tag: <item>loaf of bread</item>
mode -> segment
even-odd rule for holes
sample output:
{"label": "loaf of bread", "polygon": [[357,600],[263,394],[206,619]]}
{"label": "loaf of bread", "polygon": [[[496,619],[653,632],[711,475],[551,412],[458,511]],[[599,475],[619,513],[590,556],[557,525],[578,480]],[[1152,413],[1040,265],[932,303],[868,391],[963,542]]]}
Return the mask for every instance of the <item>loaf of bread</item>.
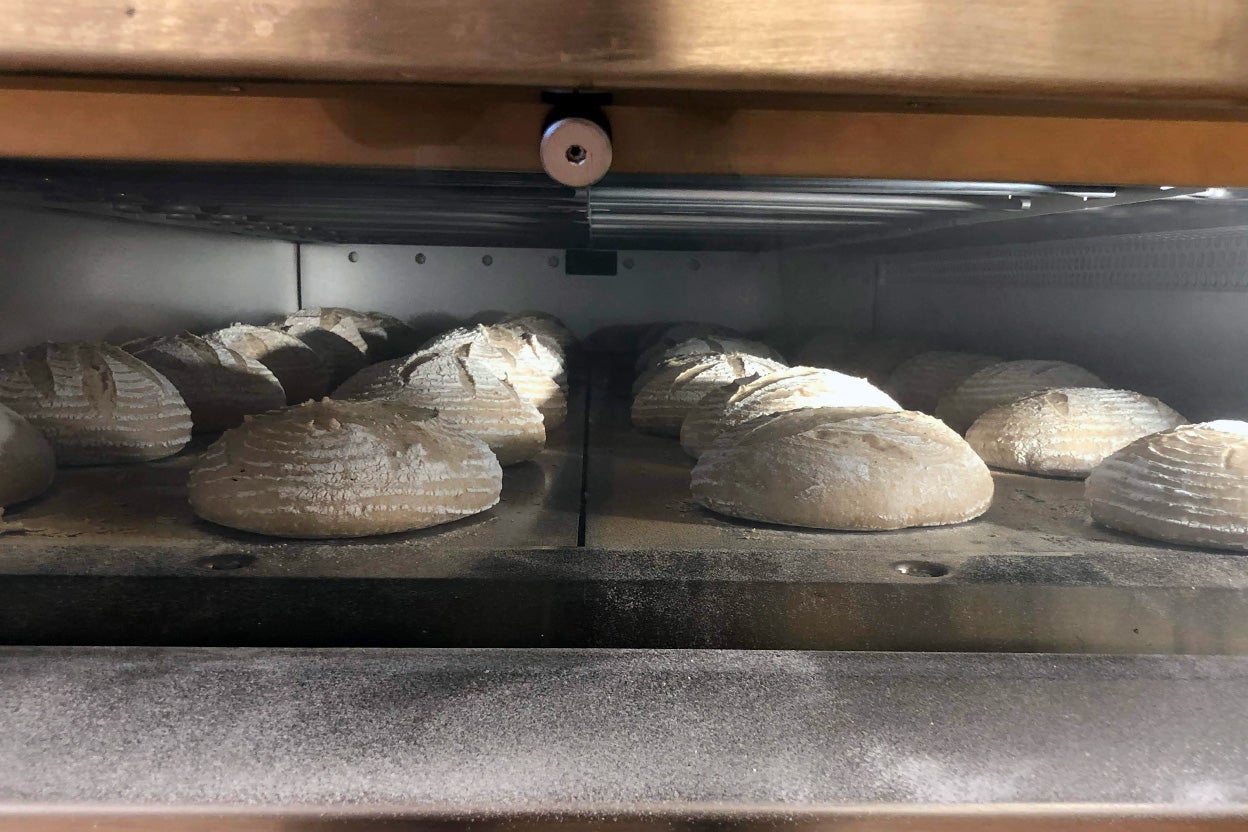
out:
{"label": "loaf of bread", "polygon": [[298,312],[272,325],[304,342],[319,356],[329,375],[329,387],[331,391],[340,383],[370,363],[369,346],[352,318],[332,315],[322,316],[318,308]]}
{"label": "loaf of bread", "polygon": [[0,514],[4,507],[31,499],[43,493],[53,482],[56,464],[53,448],[44,436],[23,417],[0,403]]}
{"label": "loaf of bread", "polygon": [[761,376],[746,377],[716,388],[704,396],[688,413],[681,427],[680,440],[685,451],[696,459],[726,433],[759,417],[808,408],[841,408],[854,411],[854,415],[866,415],[901,410],[895,401],[866,380],[829,370],[807,367],[791,367]]}
{"label": "loaf of bread", "polygon": [[1057,388],[1029,395],[991,409],[979,417],[966,434],[967,441],[988,465],[1007,470],[1060,477],[1083,478],[1106,457],[1141,437],[1182,425],[1187,421],[1178,413],[1157,399],[1131,391],[1096,388]]}
{"label": "loaf of bread", "polygon": [[136,340],[123,345],[124,349],[154,368],[171,381],[181,394],[191,412],[194,432],[214,432],[236,426],[242,422],[243,416],[283,407],[286,402],[286,394],[275,376],[261,363],[229,348],[188,333],[173,336],[159,336]]}
{"label": "loaf of bread", "polygon": [[778,414],[742,436],[732,446],[717,446],[702,454],[692,472],[692,494],[697,503],[719,513],[744,519],[804,527],[860,531],[873,531],[961,523],[981,515],[991,504],[994,482],[986,466],[961,437],[933,417],[908,411],[845,418],[843,409],[807,409]]}
{"label": "loaf of bread", "polygon": [[643,354],[655,347],[662,346],[663,349],[693,338],[714,338],[741,337],[741,333],[734,329],[723,325],[703,322],[684,321],[651,324],[641,335],[638,340],[638,354]]}
{"label": "loaf of bread", "polygon": [[471,343],[444,351],[423,352],[367,367],[342,384],[334,394],[337,399],[383,399],[435,410],[443,421],[486,442],[504,466],[533,459],[544,449],[545,433],[542,415],[534,406],[522,400],[510,385],[491,371],[487,362],[478,357]]}
{"label": "loaf of bread", "polygon": [[671,359],[661,363],[634,398],[631,410],[632,423],[641,430],[665,436],[678,437],[682,423],[690,410],[707,394],[716,388],[740,378],[755,375],[764,375],[783,369],[783,364],[768,359],[739,354],[728,354]]}
{"label": "loaf of bread", "polygon": [[327,395],[330,380],[328,369],[314,350],[298,338],[273,327],[252,326],[236,323],[231,326],[206,334],[203,339],[234,351],[265,366],[276,378],[284,390],[287,404],[295,404]]}
{"label": "loaf of bread", "polygon": [[996,363],[975,373],[940,399],[934,414],[959,433],[964,433],[978,417],[990,409],[1035,392],[1064,387],[1103,388],[1107,386],[1102,380],[1082,367],[1061,361],[1039,360],[1022,360]]}
{"label": "loaf of bread", "polygon": [[500,326],[511,329],[525,331],[544,336],[554,341],[565,354],[574,348],[577,342],[576,336],[564,322],[555,316],[541,311],[527,311],[503,316],[499,322]]}
{"label": "loaf of bread", "polygon": [[934,414],[940,398],[954,389],[973,374],[1003,360],[998,357],[973,353],[952,351],[924,351],[902,362],[891,374],[884,388],[906,409]]}
{"label": "loaf of bread", "polygon": [[269,535],[297,538],[353,537],[406,531],[448,522],[487,510],[499,501],[502,474],[498,461],[485,443],[442,422],[433,412],[388,401],[350,402],[323,400],[251,417],[242,426],[228,431],[202,455],[190,474],[189,496],[192,509],[204,519],[233,528]]}
{"label": "loaf of bread", "polygon": [[784,363],[784,357],[775,349],[764,343],[739,337],[706,335],[686,339],[674,345],[657,344],[641,354],[635,364],[635,369],[640,373],[656,366],[666,360],[703,355],[730,354],[736,353],[751,355]]}
{"label": "loaf of bread", "polygon": [[1139,536],[1177,544],[1248,551],[1248,421],[1217,421],[1202,424],[1186,425],[1139,439],[1105,459],[1088,477],[1085,490],[1093,519],[1105,526]]}
{"label": "loaf of bread", "polygon": [[313,307],[299,310],[280,322],[281,327],[297,329],[296,335],[313,327],[336,333],[363,351],[370,362],[407,355],[419,347],[417,333],[412,328],[398,318],[378,312],[363,312],[343,307]]}
{"label": "loaf of bread", "polygon": [[174,384],[150,366],[120,348],[102,343],[71,342],[46,344],[0,357],[0,401],[28,420],[52,443],[58,465],[67,466],[138,462],[163,458],[178,452],[191,440],[191,414]]}
{"label": "loaf of bread", "polygon": [[429,341],[423,348],[423,352],[445,352],[466,345],[472,345],[474,357],[485,362],[490,372],[509,383],[523,400],[533,405],[542,413],[547,432],[557,428],[567,419],[567,396],[563,385],[548,373],[553,366],[541,357],[539,351],[543,345],[537,339],[495,326],[478,325],[451,330]]}

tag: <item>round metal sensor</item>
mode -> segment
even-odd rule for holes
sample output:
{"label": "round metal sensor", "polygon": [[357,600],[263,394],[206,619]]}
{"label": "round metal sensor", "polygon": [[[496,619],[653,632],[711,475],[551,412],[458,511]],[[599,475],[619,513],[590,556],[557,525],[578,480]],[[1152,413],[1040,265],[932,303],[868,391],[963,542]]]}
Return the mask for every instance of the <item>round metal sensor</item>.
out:
{"label": "round metal sensor", "polygon": [[559,183],[572,187],[588,186],[600,180],[609,170],[612,160],[612,146],[610,138],[602,127],[590,120],[578,117],[567,117],[554,122],[544,131],[540,145],[540,154],[543,167],[550,177]]}

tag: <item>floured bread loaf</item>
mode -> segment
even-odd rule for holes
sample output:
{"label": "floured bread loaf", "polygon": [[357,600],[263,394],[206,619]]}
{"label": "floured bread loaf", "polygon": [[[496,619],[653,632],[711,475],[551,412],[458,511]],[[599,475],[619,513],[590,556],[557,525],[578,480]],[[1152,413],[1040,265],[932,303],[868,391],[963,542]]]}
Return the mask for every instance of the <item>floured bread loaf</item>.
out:
{"label": "floured bread loaf", "polygon": [[726,433],[759,417],[808,408],[843,408],[855,411],[852,415],[866,415],[901,410],[895,401],[866,380],[829,370],[807,367],[791,367],[762,376],[742,378],[712,390],[691,409],[682,424],[680,438],[682,446],[688,454],[696,458]]}
{"label": "floured bread loaf", "polygon": [[565,354],[577,344],[576,336],[564,322],[554,315],[539,311],[527,311],[519,313],[506,315],[499,321],[499,325],[511,329],[518,329],[544,336],[553,340]]}
{"label": "floured bread loaf", "polygon": [[1035,392],[1062,387],[1103,388],[1107,386],[1102,380],[1082,367],[1064,362],[1047,360],[1022,360],[1001,362],[978,371],[940,399],[935,415],[959,433],[964,433],[978,417],[990,409]]}
{"label": "floured bread loaf", "polygon": [[1141,438],[1110,456],[1088,476],[1085,493],[1094,519],[1110,528],[1170,543],[1248,551],[1248,421],[1217,421],[1183,426]]}
{"label": "floured bread loaf", "polygon": [[891,374],[884,388],[905,408],[933,414],[941,397],[958,386],[973,374],[1003,360],[995,356],[953,351],[926,351],[902,362]]}
{"label": "floured bread loaf", "polygon": [[102,343],[71,342],[46,344],[0,357],[0,402],[22,415],[52,443],[58,465],[67,466],[139,462],[163,458],[178,452],[191,440],[191,414],[174,384],[150,366],[120,348]]}
{"label": "floured bread loaf", "polygon": [[330,390],[371,362],[368,352],[369,346],[352,318],[330,315],[323,318],[318,308],[297,312],[273,325],[304,342],[319,356],[330,377],[329,386]]}
{"label": "floured bread loaf", "polygon": [[665,348],[693,338],[716,338],[741,337],[741,333],[734,329],[723,325],[700,322],[685,321],[673,323],[659,323],[651,325],[640,337],[638,343],[638,353],[642,354],[658,346]]}
{"label": "floured bread loaf", "polygon": [[1079,478],[1084,477],[1106,457],[1139,438],[1184,424],[1187,420],[1159,400],[1130,391],[1095,388],[1059,388],[1032,394],[991,409],[979,417],[966,434],[967,443],[991,466],[1026,473]]}
{"label": "floured bread loaf", "polygon": [[0,405],[0,511],[7,506],[34,498],[45,491],[53,481],[56,464],[52,447],[45,437],[23,417],[4,405]]}
{"label": "floured bread loaf", "polygon": [[539,356],[540,345],[536,339],[495,326],[478,325],[451,330],[429,341],[422,352],[445,352],[466,345],[472,345],[474,356],[484,361],[491,372],[509,383],[523,400],[533,405],[542,413],[547,431],[557,428],[567,419],[567,394],[561,383],[547,373],[549,366]]}
{"label": "floured bread loaf", "polygon": [[313,307],[299,310],[286,318],[279,324],[284,327],[304,330],[313,327],[337,333],[363,351],[370,362],[405,355],[417,349],[417,334],[412,328],[398,318],[378,312],[363,312],[343,307]]}
{"label": "floured bread loaf", "polygon": [[670,359],[704,355],[740,353],[773,360],[783,363],[784,357],[776,350],[764,343],[739,337],[706,335],[698,337],[690,338],[670,346],[659,344],[642,353],[635,364],[635,370],[642,372]]}
{"label": "floured bread loaf", "polygon": [[499,501],[502,468],[485,443],[438,420],[433,412],[388,401],[348,402],[321,400],[253,417],[225,434],[203,454],[189,475],[190,505],[200,517],[225,526],[268,535],[299,538],[353,537],[406,531],[452,521],[489,509]]}
{"label": "floured bread loaf", "polygon": [[385,399],[436,410],[442,420],[486,442],[504,466],[534,459],[545,447],[545,432],[542,415],[534,406],[522,400],[511,386],[492,372],[488,363],[476,355],[470,343],[442,352],[424,352],[374,365],[362,370],[337,389],[335,399]]}
{"label": "floured bread loaf", "polygon": [[206,334],[203,338],[265,365],[283,387],[287,404],[296,404],[310,399],[323,397],[328,391],[330,378],[326,366],[314,350],[298,338],[272,327],[253,326],[236,323],[231,326]]}
{"label": "floured bread loaf", "polygon": [[123,348],[156,369],[176,386],[191,412],[194,432],[214,432],[237,426],[244,416],[282,407],[286,402],[286,394],[275,376],[261,363],[229,348],[188,333],[178,335],[150,337],[125,344]]}
{"label": "floured bread loaf", "polygon": [[743,377],[754,375],[764,375],[782,369],[784,365],[778,362],[749,355],[729,354],[676,359],[661,363],[634,398],[631,410],[632,423],[641,430],[665,436],[679,437],[682,422],[690,410],[708,393],[718,387]]}
{"label": "floured bread loaf", "polygon": [[906,411],[843,419],[843,410],[807,409],[778,414],[743,436],[733,446],[715,446],[700,457],[691,474],[694,500],[713,511],[739,518],[813,528],[870,531],[962,523],[983,514],[991,504],[994,482],[985,464],[958,435],[932,416]]}

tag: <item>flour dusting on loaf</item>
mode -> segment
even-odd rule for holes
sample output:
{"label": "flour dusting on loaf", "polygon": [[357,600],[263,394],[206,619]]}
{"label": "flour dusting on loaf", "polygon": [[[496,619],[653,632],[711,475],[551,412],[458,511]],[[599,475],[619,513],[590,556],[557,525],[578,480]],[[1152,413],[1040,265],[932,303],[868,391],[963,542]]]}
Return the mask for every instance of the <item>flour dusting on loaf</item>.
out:
{"label": "flour dusting on loaf", "polygon": [[902,362],[890,375],[884,389],[891,393],[904,408],[934,414],[940,398],[955,388],[976,372],[1001,362],[1001,358],[983,354],[953,351],[925,351]]}
{"label": "flour dusting on loaf", "polygon": [[859,416],[900,410],[898,403],[866,380],[829,370],[809,367],[791,367],[761,376],[746,377],[716,388],[704,396],[688,413],[681,426],[680,441],[686,452],[696,458],[727,432],[760,417],[807,408],[852,408]]}
{"label": "flour dusting on loaf", "polygon": [[1084,477],[1106,457],[1139,438],[1184,424],[1184,417],[1157,399],[1131,391],[1099,388],[1059,388],[1032,394],[993,408],[979,417],[966,434],[967,441],[990,466],[1019,472],[1078,478]]}
{"label": "flour dusting on loaf", "polygon": [[978,371],[940,399],[935,415],[959,433],[964,433],[978,417],[993,407],[1010,402],[1035,392],[1064,387],[1104,388],[1108,386],[1099,378],[1084,368],[1066,362],[1046,360],[1017,360],[997,363]]}
{"label": "flour dusting on loaf", "polygon": [[519,313],[505,315],[497,324],[508,329],[525,331],[544,336],[554,341],[565,354],[575,347],[577,340],[571,329],[559,318],[548,313],[537,311],[528,311]]}
{"label": "flour dusting on loaf", "polygon": [[225,526],[268,535],[298,538],[352,537],[406,531],[449,522],[487,510],[498,502],[502,476],[498,461],[485,443],[442,422],[433,412],[388,401],[349,402],[321,400],[254,417],[226,433],[204,453],[190,474],[189,495],[192,508],[200,517]]}
{"label": "flour dusting on loaf", "polygon": [[203,339],[223,346],[264,365],[276,378],[282,387],[288,404],[296,404],[310,399],[323,397],[328,391],[330,379],[328,370],[316,352],[304,342],[286,332],[268,326],[253,326],[238,323],[206,334]]}
{"label": "flour dusting on loaf", "polygon": [[421,352],[408,357],[380,363],[364,369],[340,386],[335,393],[336,399],[384,399],[436,410],[440,419],[485,441],[504,466],[534,459],[545,447],[545,432],[542,415],[534,406],[522,400],[510,385],[491,371],[488,362],[481,359],[471,343],[445,351]]}
{"label": "flour dusting on loaf", "polygon": [[690,410],[708,393],[718,387],[743,377],[767,374],[782,369],[784,365],[776,361],[743,354],[729,354],[671,359],[660,364],[634,397],[631,412],[632,423],[641,430],[667,436],[678,437],[682,423]]}
{"label": "flour dusting on loaf", "polygon": [[69,342],[45,344],[0,357],[0,401],[30,421],[53,445],[58,465],[67,466],[139,462],[167,457],[181,450],[190,440],[191,414],[174,384],[150,366],[116,346],[101,343]]}
{"label": "flour dusting on loaf", "polygon": [[986,466],[963,439],[934,417],[909,411],[846,418],[842,409],[807,409],[783,413],[764,420],[756,428],[738,437],[734,444],[713,447],[702,454],[692,472],[692,495],[698,503],[716,512],[738,518],[812,528],[871,531],[962,523],[983,514],[991,504],[994,483]]}
{"label": "flour dusting on loaf", "polygon": [[696,337],[692,337],[671,345],[661,343],[643,352],[636,361],[635,370],[642,372],[667,360],[687,357],[739,353],[768,359],[783,363],[784,356],[767,344],[758,341],[732,336],[703,335]]}
{"label": "flour dusting on loaf", "polygon": [[1085,492],[1093,519],[1105,526],[1139,536],[1177,544],[1248,551],[1248,422],[1227,420],[1182,426],[1139,439],[1105,459],[1088,477]]}
{"label": "flour dusting on loaf", "polygon": [[156,336],[126,343],[123,348],[156,369],[173,383],[190,409],[194,432],[214,432],[237,426],[244,416],[282,407],[286,402],[286,395],[280,383],[270,370],[261,363],[217,342],[204,339],[189,333],[173,336]]}

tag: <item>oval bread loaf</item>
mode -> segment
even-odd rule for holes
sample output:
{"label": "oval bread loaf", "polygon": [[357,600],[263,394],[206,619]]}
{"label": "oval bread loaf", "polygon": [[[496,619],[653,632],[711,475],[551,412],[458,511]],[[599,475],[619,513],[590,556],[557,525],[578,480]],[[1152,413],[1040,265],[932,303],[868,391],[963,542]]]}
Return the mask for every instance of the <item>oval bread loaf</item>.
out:
{"label": "oval bread loaf", "polygon": [[890,375],[884,389],[891,393],[904,408],[934,414],[940,398],[977,372],[1002,361],[1000,357],[955,351],[924,351],[901,363]]}
{"label": "oval bread loaf", "polygon": [[296,337],[273,327],[253,326],[237,323],[206,334],[203,339],[234,351],[265,366],[276,378],[284,390],[287,404],[296,404],[310,399],[323,397],[329,390],[329,373],[322,360],[312,348]]}
{"label": "oval bread loaf", "polygon": [[408,357],[380,363],[362,370],[338,388],[334,397],[345,399],[386,399],[413,406],[434,409],[442,420],[486,442],[504,466],[534,459],[545,447],[545,433],[542,415],[534,406],[522,400],[510,385],[490,371],[488,364],[473,354],[472,346],[466,344],[445,352],[421,352]]}
{"label": "oval bread loaf", "polygon": [[567,419],[567,398],[565,388],[547,372],[551,368],[539,357],[537,341],[496,326],[478,325],[455,329],[438,336],[427,343],[421,352],[447,352],[465,345],[471,345],[473,356],[485,362],[490,371],[510,384],[521,398],[534,406],[542,413],[547,432],[557,428]]}
{"label": "oval bread loaf", "polygon": [[1216,421],[1202,424],[1186,425],[1139,439],[1105,459],[1088,477],[1085,490],[1092,517],[1105,526],[1139,536],[1177,544],[1248,551],[1248,421]]}
{"label": "oval bread loaf", "polygon": [[829,370],[807,367],[791,367],[761,376],[743,378],[717,388],[706,395],[690,410],[681,427],[680,440],[685,452],[696,458],[727,432],[759,417],[814,407],[853,409],[859,416],[900,410],[898,403],[866,380]]}
{"label": "oval bread loaf", "polygon": [[46,344],[0,357],[0,402],[22,415],[52,443],[58,465],[67,466],[139,462],[163,458],[178,452],[189,442],[192,428],[190,411],[173,383],[147,364],[118,347],[102,343],[68,342]]}
{"label": "oval bread loaf", "polygon": [[689,338],[672,345],[659,344],[642,353],[635,364],[636,371],[642,373],[666,360],[704,355],[740,353],[765,358],[783,363],[785,358],[775,349],[764,343],[740,337],[704,335],[697,337]]}
{"label": "oval bread loaf", "polygon": [[764,375],[782,369],[784,365],[772,360],[739,354],[729,354],[672,359],[659,365],[633,399],[631,411],[632,424],[641,430],[665,436],[678,437],[682,423],[690,410],[709,392],[736,379],[754,375]]}
{"label": "oval bread loaf", "polygon": [[1046,360],[1017,360],[997,363],[976,372],[942,398],[938,404],[935,415],[959,433],[964,433],[978,417],[993,407],[1010,402],[1035,392],[1062,387],[1107,388],[1102,380],[1084,368],[1066,362]]}
{"label": "oval bread loaf", "polygon": [[1058,388],[1033,394],[993,408],[979,417],[966,434],[967,442],[990,466],[1007,470],[1053,476],[1083,478],[1109,455],[1141,437],[1185,424],[1185,418],[1159,400],[1130,391],[1098,388]]}
{"label": "oval bread loaf", "polygon": [[203,519],[233,528],[275,536],[299,538],[355,537],[412,530],[452,521],[487,510],[499,501],[502,468],[485,443],[438,420],[433,412],[386,401],[348,402],[323,400],[251,417],[242,426],[228,431],[202,455],[190,474],[189,495],[192,508]]}
{"label": "oval bread loaf", "polygon": [[56,464],[53,448],[44,436],[23,417],[4,405],[0,405],[0,514],[4,507],[31,499],[43,493],[53,482]]}
{"label": "oval bread loaf", "polygon": [[842,409],[807,409],[780,414],[764,421],[731,446],[715,446],[700,457],[692,472],[692,491],[695,501],[718,513],[751,520],[813,528],[872,531],[961,523],[983,514],[991,504],[994,480],[984,463],[959,436],[934,417],[908,411],[845,418]]}
{"label": "oval bread loaf", "polygon": [[275,376],[261,363],[216,342],[210,342],[188,332],[173,336],[157,336],[126,343],[123,348],[156,369],[173,383],[191,411],[194,432],[215,432],[237,426],[244,416],[282,407],[286,402],[286,394]]}

